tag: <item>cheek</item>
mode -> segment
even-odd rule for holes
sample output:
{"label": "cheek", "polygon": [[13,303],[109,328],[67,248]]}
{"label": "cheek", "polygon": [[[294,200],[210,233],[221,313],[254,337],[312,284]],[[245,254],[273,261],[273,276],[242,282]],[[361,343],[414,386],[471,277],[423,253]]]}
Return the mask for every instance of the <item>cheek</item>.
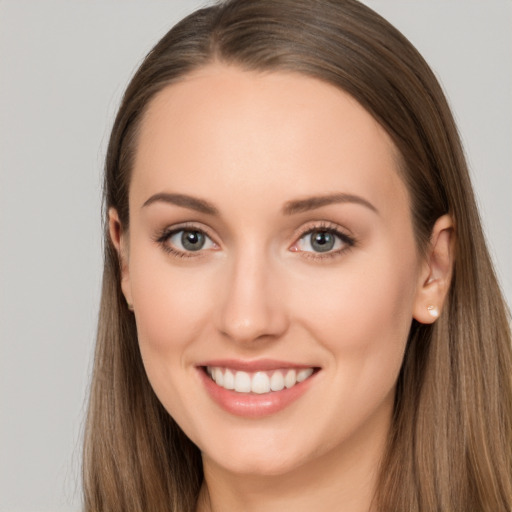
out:
{"label": "cheek", "polygon": [[380,254],[378,258],[373,255],[366,261],[359,256],[356,263],[341,267],[322,283],[317,280],[315,286],[310,286],[295,307],[299,311],[302,324],[312,338],[326,350],[326,376],[330,379],[322,399],[330,405],[331,421],[325,434],[326,438],[336,440],[360,431],[364,425],[376,424],[370,419],[387,421],[392,407],[396,382],[402,363],[412,319],[412,307],[415,288],[415,264],[413,260],[405,265],[389,255]]}
{"label": "cheek", "polygon": [[190,268],[182,268],[170,264],[166,255],[152,248],[145,248],[141,243],[130,257],[130,275],[131,287],[136,316],[139,344],[148,375],[160,368],[182,366],[186,364],[187,349],[194,341],[200,338],[205,325],[203,320],[211,314],[211,309],[215,299],[214,277]]}
{"label": "cheek", "polygon": [[380,367],[386,362],[397,371],[400,367],[411,323],[416,286],[417,267],[413,249],[408,261],[401,259],[394,249],[378,253],[356,254],[337,270],[332,272],[323,279],[317,280],[315,286],[309,286],[307,293],[295,294],[299,298],[296,308],[301,310],[302,321],[308,330],[338,359],[337,364],[343,364],[349,360],[361,369],[366,367],[378,372]]}
{"label": "cheek", "polygon": [[196,379],[194,366],[190,364],[198,340],[204,339],[206,326],[205,319],[211,317],[211,308],[214,301],[213,282],[200,272],[192,273],[174,268],[164,258],[140,251],[136,258],[133,253],[130,271],[131,285],[136,317],[137,330],[140,352],[147,376],[155,393],[165,408],[192,438],[197,423],[189,402],[199,400],[189,384]]}

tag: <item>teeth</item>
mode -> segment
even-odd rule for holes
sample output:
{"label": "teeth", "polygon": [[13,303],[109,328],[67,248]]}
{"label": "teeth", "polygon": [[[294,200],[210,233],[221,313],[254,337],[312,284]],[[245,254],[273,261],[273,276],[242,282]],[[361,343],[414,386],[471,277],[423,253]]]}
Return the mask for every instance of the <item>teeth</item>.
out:
{"label": "teeth", "polygon": [[252,379],[251,392],[259,394],[270,393],[270,380],[267,374],[263,372],[257,372]]}
{"label": "teeth", "polygon": [[313,371],[313,369],[311,368],[306,368],[308,369],[303,369],[298,372],[297,375],[297,382],[301,382],[305,380],[312,375]]}
{"label": "teeth", "polygon": [[[247,373],[242,371],[238,371],[235,375],[234,389],[238,392],[251,392],[251,376]],[[216,379],[216,383],[222,387],[222,383],[219,383]]]}
{"label": "teeth", "polygon": [[241,371],[234,372],[231,370],[219,367],[207,367],[206,370],[208,374],[217,384],[225,389],[243,393],[265,394],[271,392],[280,391],[286,388],[288,389],[305,380],[313,374],[313,368],[308,368],[297,370],[293,369],[289,369],[270,371],[260,371],[252,373]]}
{"label": "teeth", "polygon": [[213,372],[213,377],[215,381],[219,386],[223,386],[223,381],[224,381],[222,369],[220,368],[215,368]]}
{"label": "teeth", "polygon": [[228,390],[232,390],[235,389],[235,377],[233,373],[229,370],[226,370],[225,375],[224,373],[223,387]]}
{"label": "teeth", "polygon": [[273,391],[280,391],[285,388],[284,378],[282,373],[278,371],[274,372],[270,380],[270,389]]}
{"label": "teeth", "polygon": [[284,379],[284,383],[286,388],[291,388],[296,382],[296,374],[295,370],[289,370],[286,374]]}

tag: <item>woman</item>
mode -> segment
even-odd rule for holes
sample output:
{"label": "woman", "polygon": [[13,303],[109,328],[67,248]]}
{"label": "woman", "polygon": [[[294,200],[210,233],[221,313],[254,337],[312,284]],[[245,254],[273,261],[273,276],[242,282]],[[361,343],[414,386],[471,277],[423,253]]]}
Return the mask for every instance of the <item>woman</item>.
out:
{"label": "woman", "polygon": [[85,510],[224,511],[232,510],[463,511],[512,509],[512,411],[510,334],[507,315],[486,249],[460,143],[445,97],[429,68],[409,42],[374,12],[353,0],[233,0],[194,13],[171,30],[150,53],[128,87],[113,128],[107,156],[105,186],[105,269],[96,356],[84,454]]}

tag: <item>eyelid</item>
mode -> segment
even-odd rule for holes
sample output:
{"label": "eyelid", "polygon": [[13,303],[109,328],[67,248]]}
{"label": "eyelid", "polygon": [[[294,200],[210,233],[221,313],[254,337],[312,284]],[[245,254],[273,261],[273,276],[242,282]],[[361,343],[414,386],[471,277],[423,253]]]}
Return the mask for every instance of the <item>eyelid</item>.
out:
{"label": "eyelid", "polygon": [[[339,256],[353,247],[358,243],[356,239],[349,230],[329,221],[312,221],[301,226],[294,235],[294,243],[287,249],[293,252],[301,253],[303,257],[318,259],[325,259]],[[165,251],[176,257],[185,258],[195,258],[205,256],[207,252],[214,250],[218,250],[222,247],[216,240],[216,236],[212,234],[210,228],[199,222],[183,222],[175,225],[170,225],[159,231],[155,234],[154,239],[155,243],[159,244]],[[343,244],[343,247],[335,250],[330,250],[325,252],[305,251],[297,248],[299,241],[305,236],[316,231],[323,231],[331,233],[339,238]],[[168,243],[169,239],[181,231],[197,231],[202,233],[214,244],[215,248],[200,249],[196,251],[181,250],[173,246]]]}
{"label": "eyelid", "polygon": [[[319,221],[303,224],[294,237],[295,240],[289,250],[300,253],[304,257],[315,259],[324,259],[338,256],[354,247],[357,243],[356,238],[351,234],[349,230],[329,221]],[[299,241],[307,235],[316,231],[332,233],[332,234],[340,239],[343,244],[343,247],[336,250],[332,250],[324,252],[307,251],[301,250],[297,248]]]}
{"label": "eyelid", "polygon": [[[220,246],[211,233],[209,228],[200,223],[190,222],[184,222],[174,225],[168,226],[157,232],[154,238],[155,243],[159,244],[164,250],[174,256],[182,258],[195,258],[204,256],[206,252],[213,250],[217,250]],[[196,251],[192,251],[182,250],[173,246],[169,243],[169,239],[181,231],[196,231],[201,233],[206,237],[214,244],[215,248],[200,249]]]}

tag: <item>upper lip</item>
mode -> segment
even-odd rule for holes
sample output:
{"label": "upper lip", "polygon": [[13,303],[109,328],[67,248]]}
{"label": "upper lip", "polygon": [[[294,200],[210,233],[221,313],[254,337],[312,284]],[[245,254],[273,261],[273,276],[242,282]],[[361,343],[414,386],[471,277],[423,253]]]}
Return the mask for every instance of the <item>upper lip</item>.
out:
{"label": "upper lip", "polygon": [[290,368],[298,369],[307,368],[315,368],[315,365],[297,363],[293,362],[270,359],[247,360],[229,359],[218,359],[214,360],[209,360],[196,365],[200,367],[217,367],[228,368],[237,371],[255,372],[258,371],[267,371]]}

